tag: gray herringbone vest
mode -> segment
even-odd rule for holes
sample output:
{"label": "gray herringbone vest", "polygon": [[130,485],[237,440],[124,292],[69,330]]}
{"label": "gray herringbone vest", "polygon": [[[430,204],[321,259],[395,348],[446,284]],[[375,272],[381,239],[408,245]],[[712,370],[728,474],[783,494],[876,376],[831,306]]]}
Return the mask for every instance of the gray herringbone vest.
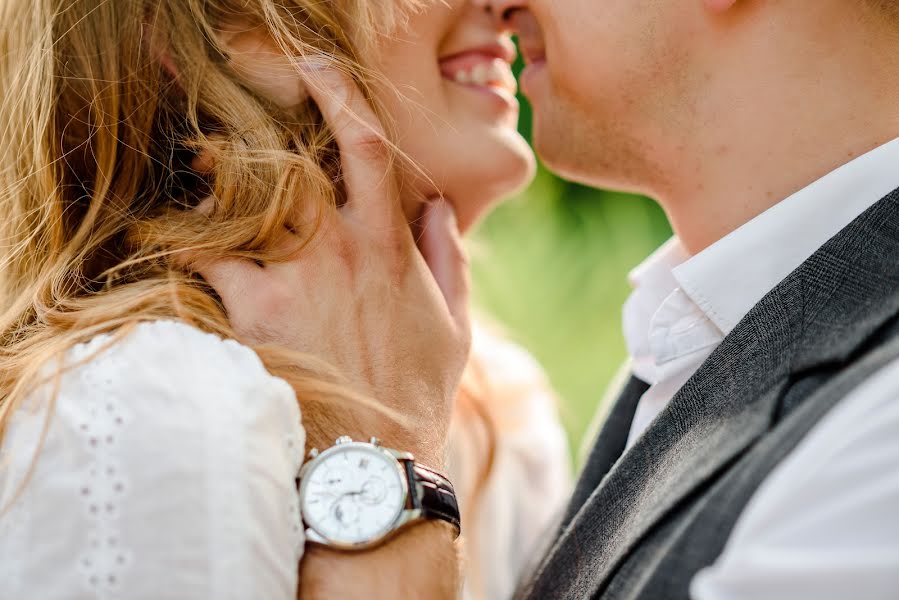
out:
{"label": "gray herringbone vest", "polygon": [[517,596],[522,599],[585,598],[659,600],[687,600],[690,580],[698,570],[715,562],[742,511],[760,484],[832,407],[877,369],[899,357],[899,189],[876,204],[826,244],[762,300],[732,332],[627,453],[622,456],[628,429],[638,400],[647,387],[634,378],[625,387],[601,433],[587,463],[554,544]]}

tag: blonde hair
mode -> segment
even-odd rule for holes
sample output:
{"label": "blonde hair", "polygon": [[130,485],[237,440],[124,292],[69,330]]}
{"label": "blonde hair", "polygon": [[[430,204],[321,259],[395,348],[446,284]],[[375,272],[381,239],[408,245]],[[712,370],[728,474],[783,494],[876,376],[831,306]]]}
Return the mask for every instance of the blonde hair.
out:
{"label": "blonde hair", "polygon": [[[293,57],[325,57],[353,76],[382,116],[373,91],[380,82],[364,58],[375,56],[380,37],[391,33],[420,0],[157,0],[145,3],[110,0],[5,0],[0,3],[0,202],[0,442],[9,417],[42,380],[41,369],[76,345],[106,331],[124,335],[135,322],[171,317],[223,337],[239,339],[212,288],[180,267],[175,256],[188,249],[210,257],[238,256],[258,261],[281,260],[269,247],[296,207],[296,191],[321,213],[340,204],[339,161],[333,139],[312,103],[289,113],[251,92],[229,66],[219,25],[235,18],[251,27],[262,27]],[[304,425],[311,435],[330,418],[343,423],[361,403],[372,402],[356,393],[329,366],[312,356],[300,356],[280,348],[253,346],[270,372],[289,381],[304,405]],[[484,458],[469,505],[473,504],[490,472],[495,441],[484,399],[462,390],[458,412],[467,424],[482,418],[487,435],[480,435]],[[214,172],[201,178],[189,169],[191,158],[206,151],[215,154]],[[193,210],[205,195],[215,199],[211,212]],[[316,233],[316,222],[300,233],[308,239]],[[175,77],[160,65],[174,66]]]}
{"label": "blonde hair", "polygon": [[[347,71],[372,98],[373,76],[362,60],[415,1],[372,2],[367,0],[158,0],[147,4],[109,0],[8,0],[0,4],[0,87],[4,92],[0,112],[0,391],[0,437],[12,411],[37,383],[40,367],[81,341],[144,319],[175,318],[224,337],[238,338],[214,293],[203,281],[179,268],[173,256],[189,248],[211,257],[240,256],[255,260],[279,260],[268,247],[295,208],[296,190],[321,213],[340,202],[335,144],[312,104],[288,115],[248,90],[232,72],[218,38],[218,24],[233,16],[265,29],[293,56],[324,56]],[[290,356],[275,348],[255,348],[271,372],[287,379],[305,401],[361,400],[315,357]],[[178,32],[164,40],[168,60],[178,66],[177,82],[163,71],[153,51],[159,32]],[[190,158],[205,150],[215,153],[214,173],[202,179],[189,172]],[[205,215],[193,209],[206,193],[215,198],[214,209]],[[302,235],[315,235],[314,223]]]}

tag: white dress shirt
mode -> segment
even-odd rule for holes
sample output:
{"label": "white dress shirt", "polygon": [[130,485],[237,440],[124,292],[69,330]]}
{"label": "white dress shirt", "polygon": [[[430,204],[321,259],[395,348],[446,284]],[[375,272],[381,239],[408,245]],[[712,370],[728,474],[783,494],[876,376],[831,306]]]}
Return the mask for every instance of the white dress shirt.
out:
{"label": "white dress shirt", "polygon": [[[819,422],[797,449],[774,470],[747,505],[717,563],[697,574],[690,591],[695,600],[797,600],[894,599],[899,597],[899,360],[876,373]],[[628,442],[630,446],[743,317],[771,290],[856,217],[899,186],[899,138],[861,156],[791,196],[692,258],[675,237],[630,274],[634,291],[624,308],[624,331],[635,375],[651,385],[638,404]]]}

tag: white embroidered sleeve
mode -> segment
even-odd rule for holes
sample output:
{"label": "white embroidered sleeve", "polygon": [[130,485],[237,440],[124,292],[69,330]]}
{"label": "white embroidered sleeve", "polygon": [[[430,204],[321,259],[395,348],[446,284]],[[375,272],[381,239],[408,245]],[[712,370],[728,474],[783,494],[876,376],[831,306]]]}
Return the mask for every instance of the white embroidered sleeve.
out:
{"label": "white embroidered sleeve", "polygon": [[[0,598],[174,600],[260,598],[286,600],[296,597],[298,563],[304,543],[294,479],[302,460],[305,440],[295,395],[286,382],[269,375],[251,349],[175,322],[144,323],[112,346],[105,335],[72,350],[69,364],[77,365],[62,376],[54,403],[51,384],[41,389],[15,414],[0,451],[0,502],[12,508],[0,518]],[[42,447],[38,448],[45,422],[48,426]],[[30,478],[22,485],[37,450]]]}

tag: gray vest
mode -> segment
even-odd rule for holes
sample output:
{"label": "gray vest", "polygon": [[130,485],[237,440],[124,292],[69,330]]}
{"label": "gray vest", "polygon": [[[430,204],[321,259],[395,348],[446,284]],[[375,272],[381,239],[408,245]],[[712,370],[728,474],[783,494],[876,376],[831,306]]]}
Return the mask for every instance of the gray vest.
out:
{"label": "gray vest", "polygon": [[899,356],[899,189],[873,206],[827,243],[755,306],[673,399],[630,450],[622,456],[636,404],[647,386],[634,378],[625,386],[596,442],[552,546],[518,594],[520,599],[589,598],[659,600],[689,599],[688,585],[697,571],[715,562],[745,506],[762,482],[828,411],[874,372]]}

